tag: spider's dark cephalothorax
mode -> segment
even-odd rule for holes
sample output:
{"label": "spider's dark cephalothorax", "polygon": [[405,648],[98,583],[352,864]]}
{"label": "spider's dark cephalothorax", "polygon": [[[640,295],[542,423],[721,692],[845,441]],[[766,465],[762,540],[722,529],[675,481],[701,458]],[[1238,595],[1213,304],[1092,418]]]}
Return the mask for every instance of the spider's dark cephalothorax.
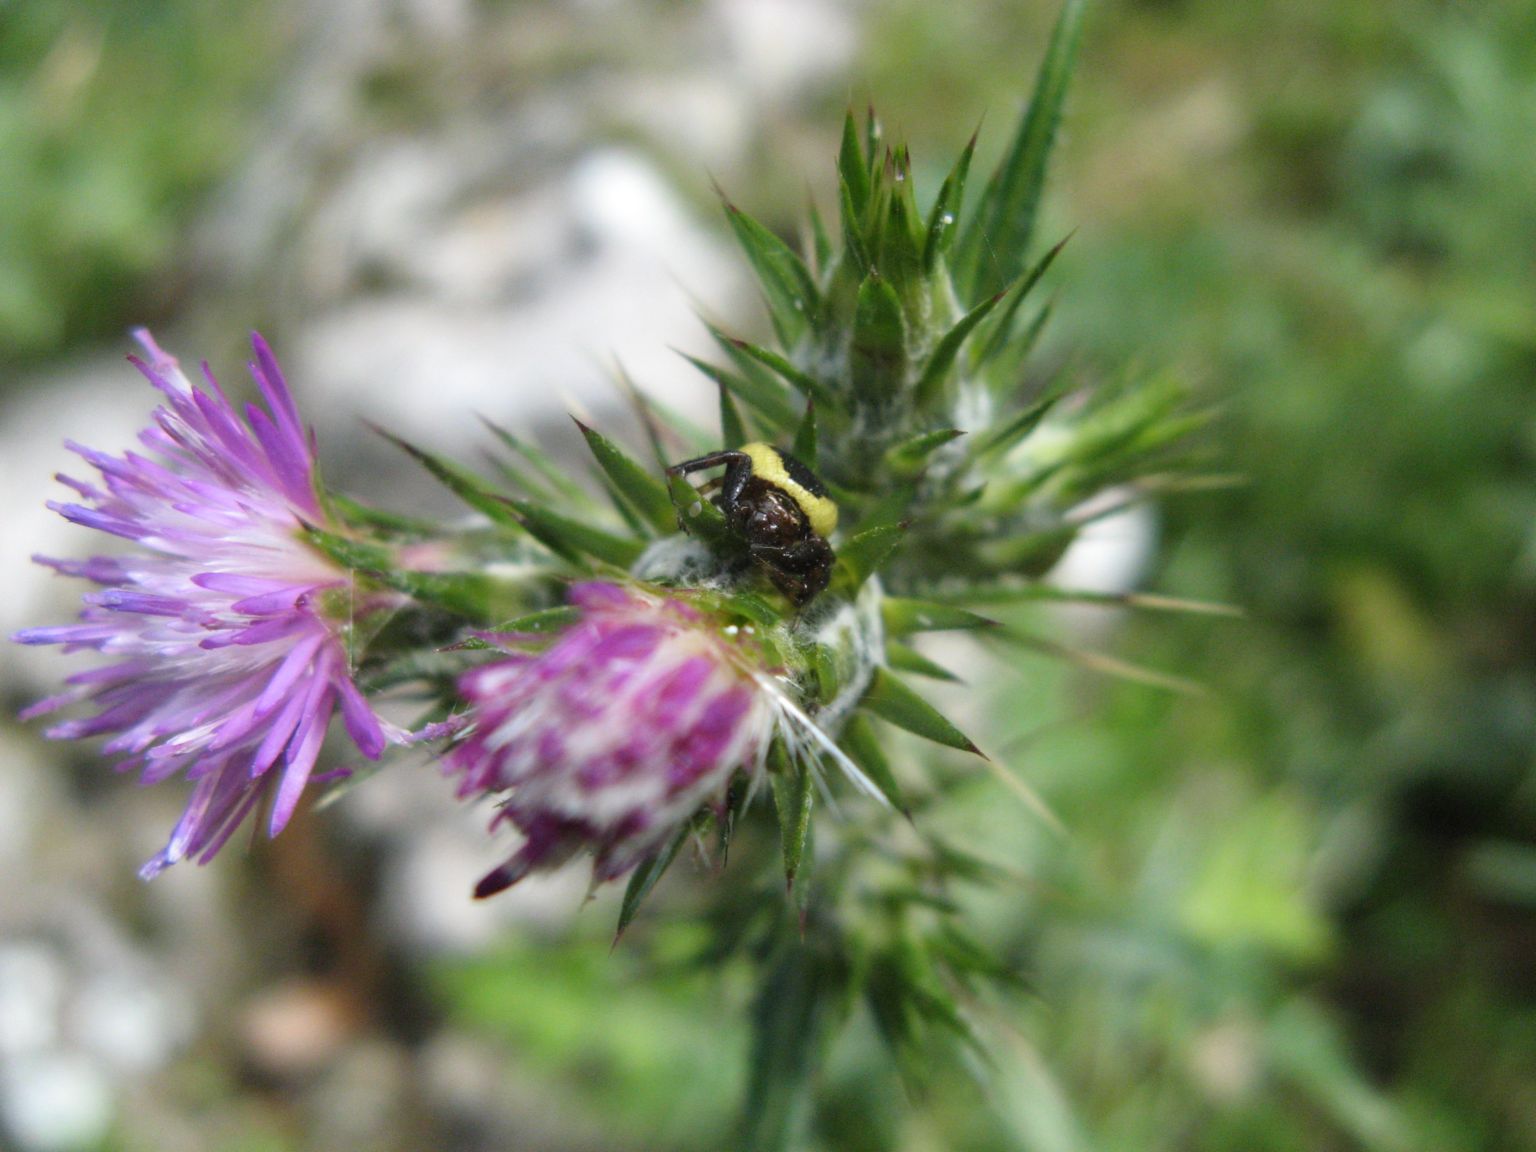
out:
{"label": "spider's dark cephalothorax", "polygon": [[837,523],[837,508],[821,482],[807,466],[786,452],[761,443],[748,443],[735,450],[725,450],[674,465],[666,471],[673,476],[724,466],[724,475],[706,484],[700,493],[713,496],[729,526],[776,587],[798,608],[808,603],[829,585],[836,556],[827,540]]}

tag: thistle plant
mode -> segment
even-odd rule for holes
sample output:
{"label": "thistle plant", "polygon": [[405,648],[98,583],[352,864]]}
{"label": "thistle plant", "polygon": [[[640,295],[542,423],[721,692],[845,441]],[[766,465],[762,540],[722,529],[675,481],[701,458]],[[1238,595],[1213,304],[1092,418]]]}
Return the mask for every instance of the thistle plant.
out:
{"label": "thistle plant", "polygon": [[[1036,215],[1081,24],[1082,4],[1068,2],[1052,37],[1032,99],[991,176],[972,178],[973,138],[929,201],[921,204],[908,149],[885,141],[876,116],[846,118],[839,152],[836,223],[813,210],[802,253],[727,200],[724,215],[758,278],[774,338],[757,344],[711,326],[721,355],[696,365],[718,388],[718,426],[702,427],[633,391],[649,444],[637,454],[597,428],[577,424],[595,466],[584,482],[539,447],[493,424],[500,474],[493,479],[392,437],[477,514],[461,528],[382,511],[318,487],[311,447],[270,353],[257,338],[254,371],[268,403],[240,421],[220,392],[192,389],[152,343],[145,372],[171,403],[145,441],[159,458],[86,456],[105,476],[106,490],[71,482],[89,504],[59,507],[73,521],[134,540],[143,556],[48,564],[98,583],[79,624],[23,632],[17,640],[98,649],[120,662],[75,676],[72,691],[37,708],[92,704],[96,714],[50,730],[61,738],[102,734],[154,780],[180,772],[194,784],[186,815],[146,875],[188,855],[205,862],[249,813],[266,803],[268,831],[278,833],[306,788],[332,711],[367,758],[393,740],[426,742],[463,798],[485,802],[512,852],[477,888],[486,897],[577,856],[591,856],[593,885],[623,880],[620,933],[689,845],[723,865],[708,885],[699,965],[736,957],[756,972],[758,993],[743,1146],[780,1147],[791,1141],[831,1029],[862,1001],[903,1071],[919,1080],[937,1045],[983,1048],[963,1004],[970,988],[1012,978],[953,911],[957,886],[1014,883],[1008,874],[925,827],[956,776],[892,761],[883,726],[897,727],[986,764],[976,744],[914,686],[913,677],[955,678],[912,646],[918,634],[955,629],[1038,650],[1053,643],[987,617],[987,604],[1065,595],[1040,581],[1093,514],[1156,491],[1181,472],[1180,443],[1195,421],[1176,385],[1156,381],[1093,389],[1033,369],[1029,358],[1049,313],[1038,286],[1063,245],[1036,250]],[[384,693],[419,703],[414,736],[381,723],[372,708]],[[748,850],[724,868],[732,843],[772,820],[778,860]]]}

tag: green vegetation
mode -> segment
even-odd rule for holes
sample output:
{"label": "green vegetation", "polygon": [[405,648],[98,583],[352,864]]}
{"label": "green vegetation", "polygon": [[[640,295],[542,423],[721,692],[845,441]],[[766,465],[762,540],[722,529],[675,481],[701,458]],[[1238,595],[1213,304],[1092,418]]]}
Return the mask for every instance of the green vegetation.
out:
{"label": "green vegetation", "polygon": [[275,5],[193,0],[80,4],[57,0],[0,5],[0,221],[0,360],[40,357],[83,342],[117,338],[129,325],[150,321],[174,307],[186,278],[186,215],[212,183],[239,160],[261,97],[272,88],[283,28]]}

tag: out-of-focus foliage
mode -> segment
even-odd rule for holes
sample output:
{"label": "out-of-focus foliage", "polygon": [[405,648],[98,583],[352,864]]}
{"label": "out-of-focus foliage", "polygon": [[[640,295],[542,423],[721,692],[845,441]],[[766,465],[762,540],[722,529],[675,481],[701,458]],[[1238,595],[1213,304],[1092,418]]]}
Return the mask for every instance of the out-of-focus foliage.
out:
{"label": "out-of-focus foliage", "polygon": [[[1225,408],[1228,460],[1247,482],[1232,494],[1170,505],[1160,589],[1243,604],[1247,622],[1174,629],[1161,619],[1133,630],[1130,654],[1206,681],[1213,696],[1195,703],[1112,692],[1101,746],[1062,733],[1034,755],[1089,867],[1067,880],[1071,902],[1045,901],[1023,931],[1039,963],[1042,1033],[1025,1029],[1078,1134],[1035,1147],[1516,1148],[1536,1143],[1533,866],[1536,862],[1536,647],[1532,644],[1536,343],[1536,157],[1518,142],[1536,132],[1536,17],[1526,5],[1290,5],[1253,10],[1190,4],[1101,13],[1096,48],[1122,86],[1149,95],[1138,116],[1096,123],[1083,111],[1070,214],[1086,223],[1061,296],[1065,342],[1114,362],[1129,358],[1185,364]],[[1088,63],[1083,103],[1102,113],[1111,96]],[[1183,66],[1151,78],[1148,57]]]}
{"label": "out-of-focus foliage", "polygon": [[174,301],[181,276],[173,266],[173,254],[185,255],[185,215],[212,181],[239,156],[259,95],[270,88],[283,31],[276,7],[214,0],[79,4],[55,0],[0,5],[0,256],[0,357],[31,357],[58,351],[71,343],[117,335],[130,324],[151,321]]}

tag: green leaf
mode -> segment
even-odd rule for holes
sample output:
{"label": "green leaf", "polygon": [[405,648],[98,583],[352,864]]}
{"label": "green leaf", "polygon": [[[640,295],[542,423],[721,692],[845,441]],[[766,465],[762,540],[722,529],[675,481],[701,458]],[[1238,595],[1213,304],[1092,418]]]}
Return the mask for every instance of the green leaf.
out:
{"label": "green leaf", "polygon": [[658,851],[645,859],[636,867],[629,880],[622,901],[615,933],[615,943],[636,916],[644,900],[674,861],[691,832],[691,824],[686,824]]}
{"label": "green leaf", "polygon": [[820,295],[813,278],[800,257],[776,235],[722,197],[729,224],[757,274],[777,336],[784,347],[792,347],[820,312]]}
{"label": "green leaf", "polygon": [[619,384],[634,409],[644,431],[657,472],[663,472],[670,464],[669,456],[663,445],[661,428],[666,427],[675,432],[686,433],[687,426],[681,421],[676,413],[668,409],[663,409],[656,399],[640,389],[620,363],[615,369]]}
{"label": "green leaf", "polygon": [[713,502],[705,497],[681,474],[668,476],[669,491],[679,526],[689,533],[698,535],[710,547],[730,546],[735,542],[723,515]]}
{"label": "green leaf", "polygon": [[539,634],[560,631],[580,620],[582,614],[578,608],[567,606],[557,606],[522,615],[497,625],[493,630],[504,633]]}
{"label": "green leaf", "polygon": [[850,108],[845,118],[838,162],[838,167],[845,204],[844,217],[845,224],[861,220],[868,205],[870,193],[870,175],[868,161],[860,142],[854,115]]}
{"label": "green leaf", "polygon": [[945,746],[972,753],[985,758],[976,745],[936,709],[893,674],[882,668],[877,670],[869,688],[861,701],[861,706],[891,723],[917,735]]}
{"label": "green leaf", "polygon": [[920,632],[990,629],[1000,627],[999,622],[960,607],[944,603],[886,596],[882,601],[881,607],[884,625],[888,632],[896,636],[904,636]]}
{"label": "green leaf", "polygon": [[911,815],[887,757],[873,728],[865,717],[856,713],[846,723],[840,742],[843,749],[880,791],[891,805],[909,819]]}
{"label": "green leaf", "polygon": [[945,378],[956,359],[962,345],[973,330],[1004,297],[1005,293],[998,293],[980,303],[951,327],[940,340],[924,366],[915,389],[915,403],[919,409],[927,408],[940,398]]}
{"label": "green leaf", "polygon": [[812,668],[816,685],[815,698],[819,704],[825,705],[835,698],[841,687],[840,663],[837,650],[828,644],[817,643],[812,645]]}
{"label": "green leaf", "polygon": [[940,257],[949,251],[959,229],[958,223],[962,213],[965,186],[977,139],[974,132],[955,165],[942,184],[929,216],[923,252],[923,268],[925,273],[932,273]]}
{"label": "green leaf", "polygon": [[781,945],[766,968],[752,1008],[752,1042],[741,1141],[734,1146],[745,1152],[786,1152],[800,1145],[799,1138],[810,1113],[814,1085],[833,1015],[832,1007],[844,1000],[847,982],[824,954],[797,940]]}
{"label": "green leaf", "polygon": [[977,369],[983,370],[986,381],[994,393],[1000,396],[1033,397],[1038,390],[1038,384],[1024,368],[1053,314],[1055,300],[1047,300],[1020,333],[1008,337],[995,352],[972,353]]}
{"label": "green leaf", "polygon": [[[690,363],[720,387],[725,389],[757,413],[773,431],[794,427],[797,415],[788,393],[767,373],[754,374],[733,372],[687,354],[680,353]],[[729,355],[739,363],[747,358],[729,346],[729,338],[712,328],[711,332],[727,349]]]}
{"label": "green leaf", "polygon": [[778,762],[770,777],[781,836],[781,846],[787,891],[792,891],[801,865],[810,829],[810,820],[814,799],[814,790],[810,770],[806,765],[789,762],[780,745],[774,757]]}
{"label": "green leaf", "polygon": [[304,524],[304,532],[306,540],[324,555],[343,568],[359,570],[369,574],[386,572],[394,566],[394,559],[390,550],[375,544],[332,533],[317,526]]}
{"label": "green leaf", "polygon": [[482,623],[488,619],[497,590],[495,582],[481,572],[423,572],[394,569],[373,575],[379,582],[409,596],[420,603],[431,604],[473,622]]}
{"label": "green leaf", "polygon": [[962,240],[967,300],[989,296],[1020,275],[1034,229],[1048,160],[1059,123],[1087,8],[1086,0],[1065,0],[1039,73],[1029,107],[1021,119],[1007,153],[986,188]]}
{"label": "green leaf", "polygon": [[865,128],[865,144],[864,153],[867,159],[870,170],[873,171],[883,137],[883,129],[872,103],[867,106]]}
{"label": "green leaf", "polygon": [[728,338],[732,347],[775,373],[805,396],[836,411],[840,406],[837,396],[827,385],[810,374],[798,368],[782,355],[744,340]]}
{"label": "green leaf", "polygon": [[866,207],[855,203],[855,195],[845,179],[840,179],[839,187],[841,231],[846,252],[858,275],[862,277],[871,271],[871,255],[862,233],[862,217]]}
{"label": "green leaf", "polygon": [[663,535],[675,530],[675,513],[665,485],[647,469],[634,460],[610,440],[577,419],[577,425],[603,472],[611,482],[616,495],[627,504],[652,528]]}
{"label": "green leaf", "polygon": [[934,662],[913,648],[899,642],[888,639],[886,643],[886,656],[888,665],[897,671],[907,672],[943,681],[960,683],[960,677]]}
{"label": "green leaf", "polygon": [[834,256],[831,240],[821,213],[814,203],[809,204],[807,212],[810,251],[815,264],[814,274],[825,276],[831,266]]}
{"label": "green leaf", "polygon": [[375,427],[376,431],[420,463],[431,474],[470,506],[483,513],[494,522],[506,527],[524,527],[514,510],[512,500],[493,490],[482,478],[455,464],[419,448],[385,430]]}
{"label": "green leaf", "polygon": [[978,436],[973,442],[972,457],[978,458],[991,453],[1006,453],[1029,436],[1038,426],[1065,394],[1065,386],[1059,386],[1056,390],[1023,410],[1004,423]]}
{"label": "green leaf", "polygon": [[327,491],[324,495],[325,505],[334,516],[350,525],[370,528],[386,533],[411,537],[436,536],[442,531],[439,523],[372,508],[339,492]]}
{"label": "green leaf", "polygon": [[803,417],[796,431],[791,453],[814,472],[819,471],[818,456],[818,443],[814,401],[807,401]]}
{"label": "green leaf", "polygon": [[859,533],[841,545],[837,553],[839,563],[848,573],[852,591],[862,586],[892,552],[905,534],[906,526],[899,523],[874,527]]}
{"label": "green leaf", "polygon": [[474,621],[484,621],[495,589],[493,582],[481,573],[421,572],[399,568],[391,550],[368,542],[354,540],[311,525],[304,525],[305,536],[314,547],[338,565],[361,574],[380,585],[408,595],[422,603],[431,604]]}
{"label": "green leaf", "polygon": [[644,547],[641,542],[582,522],[551,511],[543,506],[524,500],[512,500],[511,504],[517,511],[526,530],[554,553],[574,562],[583,554],[612,565],[627,569],[638,558]]}
{"label": "green leaf", "polygon": [[878,267],[888,281],[909,293],[918,288],[922,269],[922,253],[925,237],[925,229],[914,199],[910,154],[904,144],[887,157],[887,171],[890,193]]}
{"label": "green leaf", "polygon": [[717,384],[719,399],[720,425],[723,449],[735,449],[751,441],[745,425],[729,390],[722,384]]}
{"label": "green leaf", "polygon": [[1151,593],[1108,593],[1062,587],[1036,582],[1022,584],[980,585],[967,589],[967,599],[974,603],[1052,602],[1095,605],[1107,607],[1241,618],[1245,613],[1241,607],[1220,602],[1188,599]]}
{"label": "green leaf", "polygon": [[574,507],[589,508],[596,506],[589,493],[567,475],[563,468],[547,453],[531,442],[522,440],[488,418],[481,416],[480,420],[505,447],[525,460],[543,479],[559,497]]}
{"label": "green leaf", "polygon": [[[993,360],[1012,336],[1015,319],[1022,304],[1070,240],[1074,234],[1070,233],[1049,250],[1017,281],[1006,289],[1008,300],[1003,310],[996,315],[983,336],[972,347],[969,360],[973,368]],[[1034,334],[1026,333],[1022,342],[1026,347],[1032,345],[1039,326],[1043,326],[1043,319],[1037,317],[1032,326]]]}
{"label": "green leaf", "polygon": [[921,434],[891,447],[886,452],[884,457],[886,466],[891,472],[908,479],[919,477],[928,465],[929,457],[941,447],[966,434],[963,430],[945,428]]}
{"label": "green leaf", "polygon": [[859,285],[850,350],[851,387],[854,395],[865,402],[884,403],[899,395],[904,387],[907,364],[906,343],[906,326],[900,298],[889,282],[876,271],[871,271]]}
{"label": "green leaf", "polygon": [[904,479],[893,477],[888,485],[873,494],[873,502],[864,511],[859,521],[861,528],[890,527],[904,524],[911,515],[917,495],[916,478]]}

